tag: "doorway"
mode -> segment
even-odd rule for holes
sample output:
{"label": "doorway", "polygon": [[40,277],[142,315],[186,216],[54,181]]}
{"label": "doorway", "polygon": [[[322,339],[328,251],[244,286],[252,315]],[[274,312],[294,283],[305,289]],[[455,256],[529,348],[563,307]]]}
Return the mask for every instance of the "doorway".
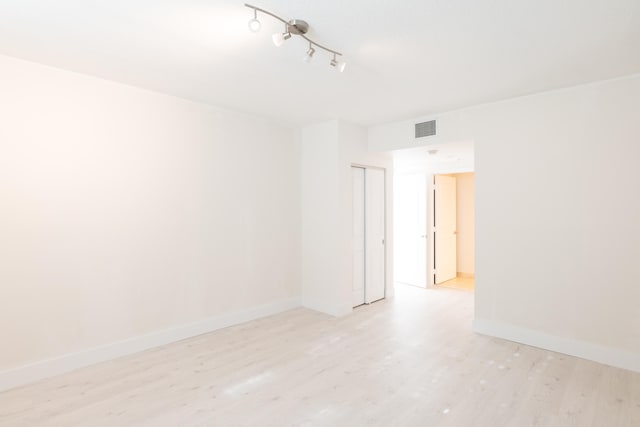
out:
{"label": "doorway", "polygon": [[[394,232],[394,280],[396,284],[417,286],[423,288],[435,288],[450,286],[472,289],[474,277],[474,180],[474,156],[473,141],[462,141],[394,151],[393,208]],[[435,246],[438,238],[434,225],[435,206],[445,207],[448,202],[454,213],[448,217],[449,224],[441,224],[441,234],[448,227],[449,239],[442,239],[441,243],[448,244],[448,249]],[[455,189],[453,193],[437,202],[434,179],[443,180],[442,188],[448,186]],[[441,273],[438,280],[435,273]],[[437,257],[436,250],[441,253]]]}
{"label": "doorway", "polygon": [[474,195],[475,175],[472,171],[468,173],[442,174],[433,174],[431,195],[432,201],[430,215],[431,254],[429,264],[431,271],[429,275],[432,285],[469,290],[473,290],[475,271],[475,230],[474,226],[475,204]]}
{"label": "doorway", "polygon": [[353,260],[352,307],[372,303],[385,297],[386,282],[385,277],[386,272],[385,265],[386,261],[385,248],[386,243],[385,182],[385,170],[380,168],[360,166],[352,166],[353,222],[352,242],[353,250]]}

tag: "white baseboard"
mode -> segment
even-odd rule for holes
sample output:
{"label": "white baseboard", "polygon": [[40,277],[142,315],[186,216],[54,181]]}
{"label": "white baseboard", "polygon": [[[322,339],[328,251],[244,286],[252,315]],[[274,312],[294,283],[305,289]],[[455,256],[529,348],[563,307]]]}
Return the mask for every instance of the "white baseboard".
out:
{"label": "white baseboard", "polygon": [[475,319],[473,325],[474,332],[504,339],[556,352],[561,353],[636,372],[640,372],[640,355],[583,341],[551,335],[541,332],[505,323],[481,319]]}
{"label": "white baseboard", "polygon": [[275,314],[301,306],[299,297],[296,297],[236,312],[225,314],[189,324],[182,325],[94,348],[42,361],[5,371],[0,372],[0,392],[84,367],[167,344],[259,318]]}
{"label": "white baseboard", "polygon": [[346,316],[352,312],[352,307],[344,304],[340,306],[335,304],[328,304],[307,298],[302,298],[302,306],[306,308],[336,317]]}

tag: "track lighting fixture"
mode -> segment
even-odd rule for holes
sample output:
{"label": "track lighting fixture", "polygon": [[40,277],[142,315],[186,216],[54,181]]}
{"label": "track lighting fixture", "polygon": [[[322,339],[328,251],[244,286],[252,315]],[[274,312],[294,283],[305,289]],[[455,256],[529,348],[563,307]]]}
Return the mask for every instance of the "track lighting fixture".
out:
{"label": "track lighting fixture", "polygon": [[343,54],[328,48],[315,42],[306,36],[309,26],[307,22],[302,20],[294,19],[288,21],[266,10],[245,3],[245,7],[252,9],[254,13],[254,17],[248,23],[249,29],[253,32],[260,31],[261,25],[257,18],[257,13],[260,12],[270,16],[280,21],[285,24],[285,31],[281,33],[275,33],[272,37],[273,43],[278,47],[280,46],[293,35],[297,35],[309,42],[309,48],[303,58],[303,62],[310,62],[317,49],[318,48],[334,55],[329,64],[342,72],[344,71],[346,64],[344,61],[338,61],[337,57]]}

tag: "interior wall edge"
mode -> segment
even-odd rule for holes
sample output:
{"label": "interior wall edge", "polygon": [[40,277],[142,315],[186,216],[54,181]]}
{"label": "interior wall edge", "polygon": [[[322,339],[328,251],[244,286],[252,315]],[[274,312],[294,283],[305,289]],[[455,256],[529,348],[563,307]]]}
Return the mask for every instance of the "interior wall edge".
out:
{"label": "interior wall edge", "polygon": [[640,373],[640,354],[636,354],[615,348],[607,347],[588,342],[552,335],[511,324],[484,319],[475,319],[473,323],[473,332],[480,334],[495,337],[563,354],[573,356],[603,364]]}
{"label": "interior wall edge", "polygon": [[208,318],[203,320],[166,329],[74,353],[67,354],[59,357],[33,363],[16,368],[0,372],[0,392],[35,382],[47,378],[59,375],[78,369],[161,346],[221,329],[287,311],[301,306],[300,297],[292,297],[263,305]]}

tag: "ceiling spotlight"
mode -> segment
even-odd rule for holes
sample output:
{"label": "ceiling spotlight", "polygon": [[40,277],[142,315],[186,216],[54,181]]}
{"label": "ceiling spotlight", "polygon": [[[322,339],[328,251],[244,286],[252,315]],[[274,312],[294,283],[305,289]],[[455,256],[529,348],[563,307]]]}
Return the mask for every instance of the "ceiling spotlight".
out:
{"label": "ceiling spotlight", "polygon": [[334,55],[331,61],[330,60],[330,65],[333,67],[337,67],[337,68],[340,72],[344,72],[345,66],[346,68],[346,63],[344,62],[339,62],[336,57],[336,56],[335,52]]}
{"label": "ceiling spotlight", "polygon": [[258,10],[254,9],[254,17],[248,23],[249,30],[253,32],[259,32],[261,28],[261,24],[259,20],[257,18],[257,11]]}
{"label": "ceiling spotlight", "polygon": [[257,12],[259,11],[264,14],[268,15],[280,21],[285,24],[285,31],[282,33],[275,33],[272,37],[273,42],[277,47],[282,46],[283,43],[293,35],[297,35],[309,42],[309,47],[303,59],[306,63],[310,61],[318,48],[325,51],[330,54],[333,54],[333,58],[330,63],[331,66],[336,67],[341,72],[345,70],[346,63],[337,61],[337,56],[342,56],[342,53],[336,51],[317,43],[306,36],[309,26],[307,22],[298,19],[286,20],[268,11],[245,3],[245,6],[254,11],[254,18],[249,21],[249,29],[254,32],[260,31],[261,24],[257,19]]}
{"label": "ceiling spotlight", "polygon": [[310,42],[309,48],[304,57],[303,56],[303,61],[307,63],[309,63],[311,60],[315,52],[315,49],[314,49],[312,44]]}
{"label": "ceiling spotlight", "polygon": [[282,33],[277,33],[273,34],[272,38],[273,42],[276,47],[280,47],[284,42],[290,38],[291,38],[291,33],[289,32],[286,32]]}

